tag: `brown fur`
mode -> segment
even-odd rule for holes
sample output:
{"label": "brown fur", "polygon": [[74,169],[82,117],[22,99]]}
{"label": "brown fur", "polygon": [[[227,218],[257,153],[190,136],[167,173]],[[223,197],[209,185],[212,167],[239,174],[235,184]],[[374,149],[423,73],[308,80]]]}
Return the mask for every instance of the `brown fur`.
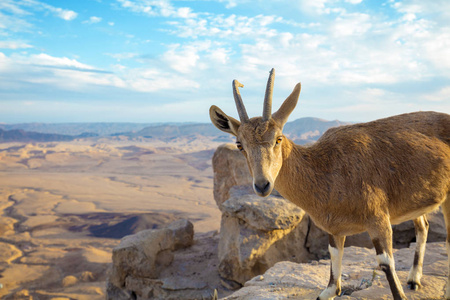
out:
{"label": "brown fur", "polygon": [[301,147],[286,139],[283,143],[283,164],[275,183],[275,187],[282,195],[308,212],[317,224],[328,232],[337,235],[348,235],[367,230],[366,226],[370,224],[374,216],[387,215],[393,224],[415,218],[434,209],[445,200],[450,189],[450,115],[431,112],[419,112],[392,117],[363,124],[350,125],[328,130],[317,143],[309,147]]}
{"label": "brown fur", "polygon": [[[448,232],[448,245],[450,254],[450,178],[450,115],[436,112],[419,112],[395,116],[366,123],[345,126],[329,129],[313,146],[305,147],[297,145],[282,135],[283,126],[296,105],[300,92],[300,83],[277,111],[267,121],[260,117],[248,119],[237,86],[233,84],[235,99],[242,123],[228,116],[215,105],[210,108],[211,121],[220,129],[236,136],[238,145],[247,159],[253,182],[255,193],[261,196],[268,196],[274,187],[281,195],[306,211],[318,226],[330,234],[339,245],[329,244],[335,253],[332,264],[340,271],[343,246],[345,236],[367,231],[375,244],[379,264],[385,271],[394,299],[406,299],[396,274],[392,251],[392,224],[414,219],[421,241],[416,250],[417,262],[410,271],[410,288],[420,287],[421,265],[428,228],[424,215],[442,205]],[[321,294],[318,299],[331,299],[337,296],[340,285],[340,273],[334,274],[332,270],[329,286]],[[450,285],[446,292],[446,298],[450,300]],[[270,111],[268,107],[269,100],[263,111]],[[272,89],[265,93],[271,95]]]}

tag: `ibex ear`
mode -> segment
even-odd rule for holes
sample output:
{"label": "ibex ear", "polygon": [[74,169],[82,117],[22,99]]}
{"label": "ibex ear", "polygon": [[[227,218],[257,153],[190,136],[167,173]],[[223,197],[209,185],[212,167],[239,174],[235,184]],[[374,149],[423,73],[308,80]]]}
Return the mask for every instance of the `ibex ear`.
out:
{"label": "ibex ear", "polygon": [[233,118],[226,115],[221,109],[214,105],[210,108],[209,114],[210,112],[210,118],[212,122],[216,127],[222,131],[229,133],[237,137],[238,129],[241,123],[237,120]]}
{"label": "ibex ear", "polygon": [[286,99],[281,106],[278,111],[272,114],[272,118],[279,124],[282,126],[287,122],[289,116],[292,112],[297,104],[301,89],[301,83],[298,83],[294,88],[292,92]]}

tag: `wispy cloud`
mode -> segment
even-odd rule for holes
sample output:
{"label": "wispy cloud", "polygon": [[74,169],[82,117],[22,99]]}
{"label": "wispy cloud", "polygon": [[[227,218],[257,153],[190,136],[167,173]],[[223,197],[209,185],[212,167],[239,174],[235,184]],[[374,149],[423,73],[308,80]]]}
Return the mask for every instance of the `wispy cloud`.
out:
{"label": "wispy cloud", "polygon": [[21,41],[0,41],[0,49],[22,49],[33,48],[33,46]]}
{"label": "wispy cloud", "polygon": [[24,19],[24,17],[31,15],[36,11],[45,11],[51,13],[57,17],[67,21],[74,20],[78,15],[75,11],[60,8],[41,2],[34,0],[23,0],[19,1],[7,0],[2,0],[0,3],[0,36],[6,36],[16,32],[28,32],[32,31],[33,27],[31,23]]}
{"label": "wispy cloud", "polygon": [[199,15],[195,18],[189,18],[179,21],[173,21],[169,23],[174,28],[168,32],[186,38],[210,37],[219,38],[228,38],[236,40],[251,36],[254,38],[262,36],[270,37],[276,35],[276,30],[269,27],[275,23],[283,22],[281,17],[272,16],[258,15],[253,17],[232,15],[228,16],[206,14],[208,15]]}
{"label": "wispy cloud", "polygon": [[50,5],[43,2],[38,1],[34,0],[23,0],[19,3],[25,6],[27,6],[37,10],[44,10],[50,12],[56,16],[64,20],[69,21],[73,20],[77,17],[77,13],[71,10],[61,8]]}
{"label": "wispy cloud", "polygon": [[172,5],[170,1],[166,0],[117,0],[118,3],[120,3],[121,7],[129,10],[136,13],[140,13],[149,16],[177,17],[182,18],[191,18],[195,16],[191,8],[187,7],[181,7],[177,8]]}
{"label": "wispy cloud", "polygon": [[91,16],[89,19],[82,22],[84,24],[93,24],[98,23],[102,21],[102,18],[101,17]]}

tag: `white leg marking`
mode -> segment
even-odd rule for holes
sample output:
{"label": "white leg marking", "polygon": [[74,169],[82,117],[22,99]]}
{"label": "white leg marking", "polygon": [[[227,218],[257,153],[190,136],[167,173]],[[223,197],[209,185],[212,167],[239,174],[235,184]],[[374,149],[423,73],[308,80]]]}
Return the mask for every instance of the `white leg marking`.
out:
{"label": "white leg marking", "polygon": [[391,265],[392,260],[384,251],[383,253],[376,256],[378,264],[380,265],[383,264],[387,265]]}
{"label": "white leg marking", "polygon": [[323,290],[319,296],[320,299],[334,299],[336,296],[336,292],[337,286],[340,286],[341,279],[342,259],[343,251],[339,251],[338,249],[333,247],[329,245],[328,247],[331,259],[331,269],[332,275],[334,279],[334,282],[330,285],[324,290]]}
{"label": "white leg marking", "polygon": [[402,289],[402,287],[399,279],[395,271],[395,262],[392,256],[391,258],[387,253],[383,252],[382,254],[377,255],[377,260],[379,265],[389,265],[392,271],[393,278],[395,282],[396,286]]}
{"label": "white leg marking", "polygon": [[334,285],[329,286],[324,290],[323,290],[319,296],[319,299],[324,300],[330,300],[335,298],[336,296],[336,285],[332,284]]}
{"label": "white leg marking", "polygon": [[423,232],[419,232],[417,236],[417,244],[415,252],[415,255],[418,255],[418,263],[416,267],[413,263],[413,265],[410,270],[408,277],[407,282],[412,282],[417,283],[419,286],[422,275],[423,262],[426,245],[426,239],[427,235]]}

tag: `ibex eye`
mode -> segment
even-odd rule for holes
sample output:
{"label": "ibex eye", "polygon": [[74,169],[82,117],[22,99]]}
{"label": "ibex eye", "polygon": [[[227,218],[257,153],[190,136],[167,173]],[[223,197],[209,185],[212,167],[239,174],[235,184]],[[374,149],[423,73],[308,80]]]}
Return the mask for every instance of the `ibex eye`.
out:
{"label": "ibex eye", "polygon": [[236,144],[237,148],[241,151],[243,151],[243,148],[240,142],[236,142]]}
{"label": "ibex eye", "polygon": [[278,139],[277,137],[276,143],[277,145],[281,143],[282,142],[282,138],[280,136]]}

